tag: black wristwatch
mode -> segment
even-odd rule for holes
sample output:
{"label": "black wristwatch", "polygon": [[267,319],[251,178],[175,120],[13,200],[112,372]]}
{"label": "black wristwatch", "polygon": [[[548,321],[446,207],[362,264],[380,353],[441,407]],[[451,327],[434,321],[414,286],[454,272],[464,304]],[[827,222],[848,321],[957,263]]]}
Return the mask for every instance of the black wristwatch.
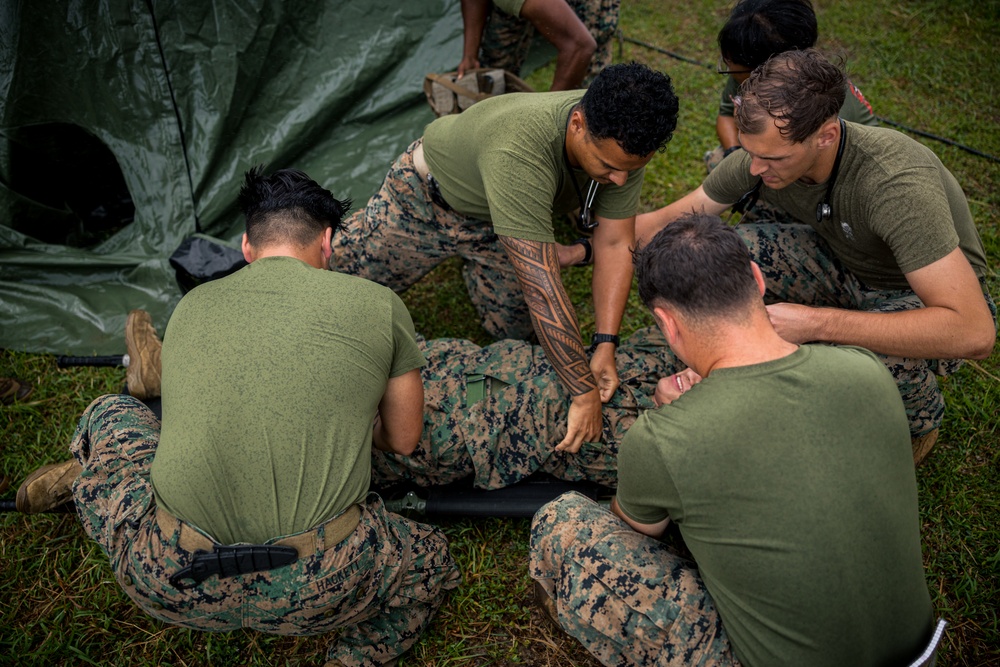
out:
{"label": "black wristwatch", "polygon": [[596,346],[597,344],[604,343],[613,343],[617,347],[619,344],[619,336],[610,334],[594,333],[592,340],[592,345]]}
{"label": "black wristwatch", "polygon": [[728,148],[724,150],[723,157],[727,157],[734,152],[741,149],[743,147],[738,144]]}

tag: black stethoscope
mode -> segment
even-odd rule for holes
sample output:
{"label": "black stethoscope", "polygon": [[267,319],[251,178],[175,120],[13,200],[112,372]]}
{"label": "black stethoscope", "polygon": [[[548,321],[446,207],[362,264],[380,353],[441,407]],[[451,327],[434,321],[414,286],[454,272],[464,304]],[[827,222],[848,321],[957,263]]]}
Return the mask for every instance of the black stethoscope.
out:
{"label": "black stethoscope", "polygon": [[[846,140],[846,127],[843,119],[839,119],[840,129],[840,135],[838,148],[832,172],[827,184],[827,188],[822,202],[817,205],[816,214],[817,224],[832,218],[831,198],[833,189],[839,170]],[[763,179],[759,179],[755,186],[744,193],[731,209],[733,213],[744,213],[750,210],[757,203],[763,183]]]}
{"label": "black stethoscope", "polygon": [[[569,160],[564,137],[563,155],[565,164],[568,170],[580,204],[580,212],[578,218],[578,227],[581,231],[592,230],[599,224],[597,220],[592,218],[590,210],[598,189],[598,184],[594,179],[590,179],[586,199],[584,199],[582,191],[574,176],[572,167]],[[566,130],[568,134],[568,126],[572,111],[567,119]]]}

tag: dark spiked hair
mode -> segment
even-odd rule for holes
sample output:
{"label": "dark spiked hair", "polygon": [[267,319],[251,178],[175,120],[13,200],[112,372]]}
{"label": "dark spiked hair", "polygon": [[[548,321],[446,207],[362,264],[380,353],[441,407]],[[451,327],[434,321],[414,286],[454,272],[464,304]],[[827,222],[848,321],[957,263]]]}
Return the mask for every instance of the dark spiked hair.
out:
{"label": "dark spiked hair", "polygon": [[246,231],[250,244],[259,247],[277,243],[291,243],[302,247],[314,241],[328,226],[336,233],[351,204],[351,199],[339,200],[301,171],[293,169],[281,169],[269,175],[263,175],[264,165],[258,165],[247,171],[238,198],[238,203],[246,218]]}

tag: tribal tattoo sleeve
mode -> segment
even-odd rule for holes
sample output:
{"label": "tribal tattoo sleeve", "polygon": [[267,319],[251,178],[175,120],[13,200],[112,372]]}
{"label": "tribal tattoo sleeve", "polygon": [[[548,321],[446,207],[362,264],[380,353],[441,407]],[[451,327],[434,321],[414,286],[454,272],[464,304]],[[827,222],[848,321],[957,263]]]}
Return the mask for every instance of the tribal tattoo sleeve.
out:
{"label": "tribal tattoo sleeve", "polygon": [[530,311],[534,329],[541,345],[561,380],[573,395],[583,394],[597,388],[582,342],[575,311],[566,293],[560,277],[558,260],[555,244],[498,236],[514,268]]}

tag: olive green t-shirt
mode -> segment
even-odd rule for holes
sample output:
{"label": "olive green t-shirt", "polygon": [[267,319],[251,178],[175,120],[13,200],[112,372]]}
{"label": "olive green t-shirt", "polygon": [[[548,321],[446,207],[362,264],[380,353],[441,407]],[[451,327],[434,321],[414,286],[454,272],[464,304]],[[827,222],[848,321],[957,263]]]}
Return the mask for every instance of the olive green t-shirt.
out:
{"label": "olive green t-shirt", "polygon": [[[874,114],[870,105],[859,89],[850,80],[846,82],[845,99],[838,116],[849,122],[873,126],[878,125],[878,119]],[[739,85],[732,76],[728,76],[726,85],[722,91],[718,115],[733,117],[735,109],[733,99],[738,93]]]}
{"label": "olive green t-shirt", "polygon": [[[547,93],[511,93],[490,98],[474,105],[462,113],[441,117],[426,127],[423,139],[424,154],[430,171],[438,182],[445,201],[457,212],[475,219],[491,221],[496,234],[540,242],[554,242],[553,214],[560,215],[580,208],[580,196],[586,197],[590,179],[582,169],[569,169],[564,156],[566,126],[570,113],[585,93],[579,90]],[[633,217],[637,211],[645,169],[630,172],[625,185],[600,184],[591,210],[595,215],[615,220]]]}
{"label": "olive green t-shirt", "polygon": [[525,1],[526,0],[492,0],[495,7],[512,16],[516,17],[520,17],[520,13]]}
{"label": "olive green t-shirt", "polygon": [[618,504],[627,516],[641,523],[653,524],[668,517],[677,524],[720,615],[737,658],[747,667],[878,665],[908,665],[931,631],[932,608],[922,564],[916,485],[907,420],[893,377],[876,357],[862,348],[806,345],[787,357],[762,364],[716,370],[671,404],[642,413],[623,439],[618,456]]}
{"label": "olive green t-shirt", "polygon": [[317,269],[291,257],[264,257],[232,275],[195,288],[180,301],[165,330],[162,352],[162,432],[150,473],[157,502],[174,515],[198,527],[223,544],[261,542],[311,528],[366,497],[370,480],[372,421],[389,379],[423,366],[424,359],[416,343],[411,319],[402,301],[391,290],[364,279]]}
{"label": "olive green t-shirt", "polygon": [[[830,246],[838,258],[867,286],[879,289],[910,289],[904,274],[932,264],[959,246],[980,278],[986,275],[985,252],[965,196],[956,179],[929,148],[894,130],[846,123],[846,143],[831,198],[832,217],[817,224],[816,207],[823,201],[827,188],[826,183],[808,185],[797,182],[776,191],[765,186],[761,189],[761,201],[786,212],[803,223],[811,225]],[[744,151],[737,151],[722,161],[704,181],[704,190],[710,199],[721,204],[732,204],[757,183],[758,177],[750,174],[750,156]]]}

